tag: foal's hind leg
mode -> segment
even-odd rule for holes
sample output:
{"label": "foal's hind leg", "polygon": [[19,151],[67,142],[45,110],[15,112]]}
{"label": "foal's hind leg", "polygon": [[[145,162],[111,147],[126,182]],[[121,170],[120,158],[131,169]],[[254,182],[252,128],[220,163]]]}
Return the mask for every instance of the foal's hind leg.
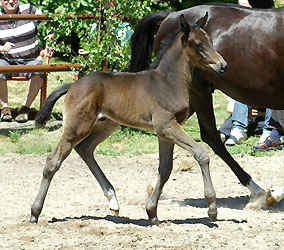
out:
{"label": "foal's hind leg", "polygon": [[157,134],[169,140],[183,148],[188,151],[192,154],[199,164],[201,168],[204,185],[204,194],[208,202],[209,207],[208,214],[211,220],[214,221],[217,219],[216,196],[214,188],[212,182],[209,170],[209,158],[208,154],[202,146],[197,143],[189,136],[187,134],[176,120],[171,120],[164,126],[159,127],[157,131],[156,129]]}
{"label": "foal's hind leg", "polygon": [[167,181],[171,173],[173,166],[173,152],[174,144],[160,137],[159,138],[159,161],[158,178],[155,186],[148,200],[146,205],[146,209],[149,219],[152,225],[153,224],[158,225],[159,223],[157,216],[157,211],[158,201],[162,190],[164,185]]}
{"label": "foal's hind leg", "polygon": [[115,190],[102,171],[94,158],[93,153],[95,148],[99,143],[103,141],[116,130],[118,129],[120,125],[108,119],[104,121],[98,121],[94,127],[91,134],[74,148],[88,166],[90,170],[99,183],[103,191],[109,202],[109,206],[111,211],[113,211],[116,216],[119,212],[119,205],[116,196]]}
{"label": "foal's hind leg", "polygon": [[93,112],[85,112],[83,116],[75,112],[76,111],[80,113],[80,109],[73,109],[71,113],[71,109],[72,105],[66,107],[66,112],[64,113],[68,118],[68,114],[72,114],[69,118],[64,120],[64,130],[60,140],[55,150],[48,155],[46,162],[46,164],[43,171],[43,175],[39,191],[31,209],[31,215],[30,222],[37,223],[40,214],[42,210],[45,198],[48,191],[49,186],[54,175],[59,169],[62,163],[70,153],[73,148],[81,141],[89,135],[95,122],[97,115]]}
{"label": "foal's hind leg", "polygon": [[48,191],[49,186],[54,175],[59,169],[62,163],[70,153],[73,147],[73,143],[67,140],[66,140],[63,135],[58,145],[55,150],[54,150],[49,154],[47,158],[45,167],[44,167],[42,180],[41,182],[39,191],[33,204],[31,208],[31,213],[30,222],[34,223],[38,223],[38,218],[42,210],[45,198]]}

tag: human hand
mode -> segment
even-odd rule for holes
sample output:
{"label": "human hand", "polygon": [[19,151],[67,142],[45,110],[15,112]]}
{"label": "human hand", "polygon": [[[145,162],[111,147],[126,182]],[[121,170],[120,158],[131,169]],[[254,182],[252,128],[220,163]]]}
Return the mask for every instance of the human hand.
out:
{"label": "human hand", "polygon": [[2,47],[2,52],[9,52],[15,45],[15,44],[10,42],[6,42]]}
{"label": "human hand", "polygon": [[259,113],[257,109],[252,108],[251,113],[252,117],[254,118],[260,115],[259,114]]}
{"label": "human hand", "polygon": [[261,111],[260,111],[257,109],[251,108],[253,109],[249,110],[249,113],[248,118],[251,119],[259,117],[265,117],[265,112]]}
{"label": "human hand", "polygon": [[81,55],[85,56],[89,54],[89,52],[84,50],[85,49],[79,49],[78,52],[79,55]]}
{"label": "human hand", "polygon": [[52,57],[54,55],[54,51],[50,48],[46,48],[44,51],[44,56],[47,57]]}

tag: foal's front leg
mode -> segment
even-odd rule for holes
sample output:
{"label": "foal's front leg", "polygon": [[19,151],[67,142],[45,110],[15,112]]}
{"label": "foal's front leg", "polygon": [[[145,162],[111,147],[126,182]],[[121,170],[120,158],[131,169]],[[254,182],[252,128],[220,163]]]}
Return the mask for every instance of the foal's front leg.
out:
{"label": "foal's front leg", "polygon": [[151,193],[146,205],[146,210],[151,224],[158,225],[159,223],[157,216],[157,211],[158,201],[162,191],[164,185],[167,181],[168,180],[172,170],[173,166],[173,152],[174,144],[160,137],[159,138],[159,161],[158,178],[154,188],[152,192]]}
{"label": "foal's front leg", "polygon": [[203,147],[196,142],[184,131],[179,123],[175,120],[171,120],[164,126],[158,126],[156,131],[159,136],[163,137],[168,140],[169,140],[183,148],[192,154],[199,164],[201,168],[204,185],[204,194],[208,202],[209,209],[208,214],[212,221],[216,221],[217,217],[216,196],[215,192],[211,178],[209,168],[209,158],[208,154]]}
{"label": "foal's front leg", "polygon": [[242,185],[243,185],[249,189],[251,193],[251,198],[259,200],[257,199],[263,200],[265,197],[265,190],[261,188],[258,184],[256,184],[252,178],[248,173],[244,171],[227,150],[225,146],[221,141],[220,136],[216,128],[216,124],[214,112],[213,107],[213,103],[211,89],[205,81],[203,81],[197,73],[193,79],[191,93],[191,103],[197,115],[200,128],[201,139],[209,145],[218,156],[227,164],[237,177]]}

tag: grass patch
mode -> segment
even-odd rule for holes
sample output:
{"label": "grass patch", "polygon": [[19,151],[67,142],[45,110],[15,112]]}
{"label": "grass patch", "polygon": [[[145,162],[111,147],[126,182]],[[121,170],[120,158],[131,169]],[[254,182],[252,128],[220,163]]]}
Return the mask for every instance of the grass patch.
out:
{"label": "grass patch", "polygon": [[59,138],[53,138],[49,136],[48,132],[42,129],[32,130],[32,131],[28,133],[22,133],[18,131],[10,131],[9,136],[5,136],[1,135],[0,138],[0,154],[5,154],[10,152],[24,154],[42,154],[47,153],[52,151],[52,149],[56,147]]}

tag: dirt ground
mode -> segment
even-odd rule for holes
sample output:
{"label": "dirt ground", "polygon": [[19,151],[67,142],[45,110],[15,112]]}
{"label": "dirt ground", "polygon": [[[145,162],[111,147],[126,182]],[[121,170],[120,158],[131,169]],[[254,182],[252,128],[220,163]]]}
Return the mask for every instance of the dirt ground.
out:
{"label": "dirt ground", "polygon": [[[46,156],[9,154],[0,156],[1,173],[0,178],[0,249],[113,249],[251,249],[284,249],[284,200],[268,209],[256,210],[246,207],[249,200],[248,190],[239,184],[237,179],[229,168],[216,156],[211,152],[211,173],[217,196],[218,216],[218,221],[213,223],[208,219],[206,202],[203,196],[203,185],[200,169],[193,159],[179,149],[175,153],[174,170],[164,189],[158,208],[158,215],[161,222],[161,226],[149,226],[145,210],[146,190],[146,185],[156,179],[158,159],[158,154],[136,156],[126,155],[117,157],[97,156],[97,161],[115,188],[121,208],[119,217],[113,216],[108,208],[108,203],[95,179],[77,154],[73,152],[66,160],[53,180],[38,224],[29,223],[30,207],[37,193]],[[235,156],[237,160],[246,171],[251,174],[256,182],[266,190],[273,184],[283,185],[284,153],[280,152],[276,155],[267,157]],[[183,171],[186,166],[191,166],[190,171]]]}

